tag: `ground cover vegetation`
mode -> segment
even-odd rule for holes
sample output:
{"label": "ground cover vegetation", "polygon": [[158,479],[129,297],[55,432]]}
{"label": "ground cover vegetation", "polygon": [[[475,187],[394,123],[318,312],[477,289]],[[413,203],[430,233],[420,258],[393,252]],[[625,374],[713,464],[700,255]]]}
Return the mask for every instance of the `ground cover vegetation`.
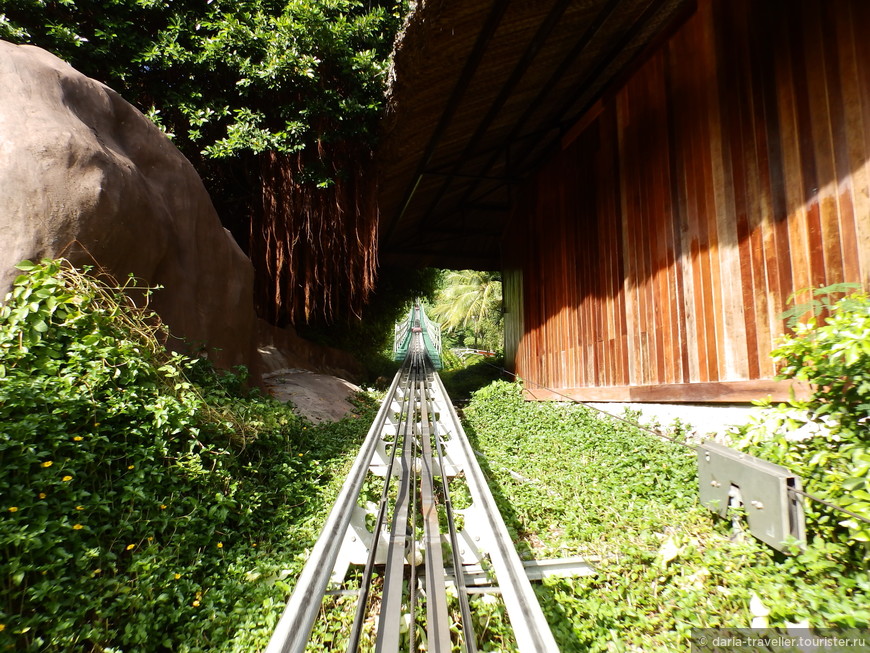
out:
{"label": "ground cover vegetation", "polygon": [[[56,262],[27,264],[0,313],[0,575],[0,650],[257,650],[265,645],[351,459],[373,416],[373,401],[360,401],[360,416],[315,429],[282,405],[245,390],[242,373],[218,374],[203,361],[167,352],[159,322],[115,287],[77,273]],[[810,546],[790,556],[780,555],[748,536],[734,540],[729,526],[698,505],[694,452],[578,405],[524,402],[520,385],[497,381],[476,392],[463,414],[469,432],[522,556],[541,558],[581,554],[599,568],[595,577],[545,581],[536,590],[560,645],[566,651],[687,650],[692,627],[802,624],[809,626],[870,627],[866,546],[862,527],[830,512],[809,510]],[[822,421],[839,450],[810,438],[783,439],[783,461],[808,465],[805,478],[819,481],[810,491],[823,494],[822,480],[835,481],[826,497],[860,512],[864,477],[862,417],[841,403],[855,396],[863,406],[862,366],[845,382],[842,365],[857,364],[866,347],[867,296],[852,294],[835,307],[824,326],[797,330],[781,347],[782,360],[816,379],[829,375],[803,413]],[[500,599],[482,596],[473,599],[481,650],[506,651],[515,649]],[[332,597],[314,631],[313,651],[340,647],[354,607],[350,597]],[[762,454],[778,427],[751,441]],[[821,450],[826,454],[825,475],[811,471]],[[797,363],[819,352],[831,353],[811,365]],[[459,508],[464,505],[460,482],[453,484]],[[144,299],[129,281],[125,291]],[[831,395],[830,385],[843,381],[840,391]]]}
{"label": "ground cover vegetation", "polygon": [[358,415],[333,424],[312,427],[284,405],[245,389],[243,370],[218,374],[203,360],[169,353],[161,343],[166,336],[155,316],[135,305],[130,295],[145,299],[132,280],[124,284],[125,296],[114,282],[87,277],[58,262],[26,263],[0,314],[0,650],[52,651],[250,651],[264,648],[297,574],[342,481],[342,471],[358,447],[373,416],[373,402],[360,399]]}
{"label": "ground cover vegetation", "polygon": [[733,541],[729,522],[717,519],[697,502],[696,452],[573,404],[524,402],[519,385],[499,381],[477,392],[464,412],[469,436],[485,456],[484,462],[500,507],[526,556],[541,558],[582,554],[599,568],[596,577],[546,580],[536,589],[562,651],[688,651],[692,628],[802,625],[812,627],[868,627],[870,623],[870,574],[860,560],[859,543],[832,534],[822,513],[810,511],[808,525],[812,539],[806,550],[785,557],[748,535]]}
{"label": "ground cover vegetation", "polygon": [[[695,452],[615,421],[607,421],[579,405],[523,403],[518,387],[499,382],[478,392],[465,412],[469,432],[486,455],[502,509],[530,554],[536,557],[579,554],[598,562],[599,575],[588,579],[546,581],[538,591],[564,650],[687,650],[689,630],[700,627],[788,626],[867,628],[870,623],[870,532],[865,519],[870,519],[870,376],[870,299],[866,293],[845,294],[846,287],[817,288],[811,303],[797,305],[788,312],[790,330],[773,353],[782,378],[809,382],[812,397],[774,405],[763,401],[754,419],[732,432],[734,446],[792,469],[803,478],[805,490],[858,516],[854,517],[813,501],[806,502],[809,546],[784,557],[747,536],[735,542],[728,523],[720,522],[698,505]],[[507,471],[511,468],[531,480],[522,482]]]}
{"label": "ground cover vegetation", "polygon": [[468,401],[474,392],[488,385],[494,381],[506,377],[504,370],[504,361],[502,357],[493,358],[476,355],[470,355],[461,360],[447,350],[445,355],[441,355],[445,365],[440,375],[450,398],[454,404],[460,404]]}

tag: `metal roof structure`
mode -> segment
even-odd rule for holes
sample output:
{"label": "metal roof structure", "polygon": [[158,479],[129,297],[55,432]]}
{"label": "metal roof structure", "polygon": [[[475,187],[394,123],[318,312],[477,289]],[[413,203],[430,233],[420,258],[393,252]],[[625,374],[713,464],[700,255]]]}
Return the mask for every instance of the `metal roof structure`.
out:
{"label": "metal roof structure", "polygon": [[379,151],[380,256],[383,263],[459,268],[498,269],[500,265],[500,241],[519,182],[531,174],[583,116],[588,113],[644,59],[644,54],[682,22],[695,7],[692,0],[429,0],[415,8],[396,44],[382,144]]}

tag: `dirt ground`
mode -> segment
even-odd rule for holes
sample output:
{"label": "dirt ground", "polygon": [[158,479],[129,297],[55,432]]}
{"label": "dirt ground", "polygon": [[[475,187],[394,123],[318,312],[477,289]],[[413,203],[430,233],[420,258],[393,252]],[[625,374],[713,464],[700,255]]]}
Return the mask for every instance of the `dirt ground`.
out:
{"label": "dirt ground", "polygon": [[315,424],[325,421],[338,421],[349,413],[354,408],[348,401],[348,397],[359,391],[359,387],[341,378],[299,369],[283,369],[264,375],[264,382],[270,395],[279,401],[292,403],[298,413]]}

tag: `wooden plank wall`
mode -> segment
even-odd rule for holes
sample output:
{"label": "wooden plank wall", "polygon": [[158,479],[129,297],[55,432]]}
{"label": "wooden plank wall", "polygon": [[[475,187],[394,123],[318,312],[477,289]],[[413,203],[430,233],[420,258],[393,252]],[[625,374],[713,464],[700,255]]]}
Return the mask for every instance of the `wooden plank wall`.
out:
{"label": "wooden plank wall", "polygon": [[563,143],[563,147],[518,196],[504,245],[507,354],[534,397],[553,397],[543,387],[588,400],[685,401],[744,401],[768,394],[783,398],[788,386],[771,380],[776,372],[768,354],[785,325],[780,317],[792,291],[846,281],[870,283],[870,4],[865,0],[699,0],[697,12]]}

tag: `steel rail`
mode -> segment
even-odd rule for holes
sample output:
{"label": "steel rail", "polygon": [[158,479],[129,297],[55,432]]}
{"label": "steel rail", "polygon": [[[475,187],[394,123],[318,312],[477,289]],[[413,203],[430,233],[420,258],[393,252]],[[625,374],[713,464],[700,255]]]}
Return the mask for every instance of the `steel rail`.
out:
{"label": "steel rail", "polygon": [[[449,628],[450,622],[447,605],[443,555],[441,545],[441,536],[434,490],[435,486],[434,481],[430,419],[431,407],[426,391],[426,376],[424,372],[419,381],[419,388],[421,399],[420,431],[421,437],[421,498],[426,556],[425,574],[427,593],[427,632],[429,643],[433,651],[451,651],[451,644]],[[451,546],[456,548],[456,542],[451,541]]]}
{"label": "steel rail", "polygon": [[279,621],[267,647],[266,653],[303,653],[322,602],[322,598],[325,592],[355,506],[371,461],[375,452],[402,374],[401,369],[395,376],[387,395],[388,400],[384,401],[349,472],[335,503],[300,575],[293,593]]}
{"label": "steel rail", "polygon": [[[415,650],[418,565],[424,563],[426,618],[428,651],[452,651],[450,614],[447,599],[447,583],[452,580],[457,586],[465,652],[477,653],[469,593],[496,590],[502,597],[520,652],[559,651],[482,472],[438,374],[427,356],[422,332],[414,332],[403,368],[397,373],[360,450],[268,646],[267,653],[304,652],[331,577],[352,560],[364,567],[348,649],[352,653],[359,649],[373,585],[374,570],[386,560],[380,610],[374,644],[377,652],[392,653],[409,644]],[[358,499],[367,473],[381,474],[386,470],[374,532],[360,535]],[[466,530],[457,534],[448,477],[462,469],[472,497],[472,513],[466,513]],[[495,575],[494,584],[488,588],[470,587],[466,576],[473,573],[463,558],[470,543],[475,550],[471,563],[489,556]],[[438,517],[439,501],[446,508],[448,533],[442,535]],[[452,554],[452,570],[445,569],[442,542],[449,542]],[[418,521],[421,517],[425,557],[418,556]],[[382,544],[391,503],[392,521],[386,549]],[[396,501],[390,500],[393,479],[400,477]],[[412,617],[407,638],[403,644],[404,618]],[[436,475],[440,475],[443,503],[436,493]],[[387,425],[388,416],[398,411],[397,420]],[[380,449],[393,438],[390,452]]]}
{"label": "steel rail", "polygon": [[[412,622],[416,614],[417,596],[417,552],[416,548],[417,536],[417,531],[418,499],[417,484],[413,481],[412,486],[411,510],[412,518],[410,526],[411,536],[411,549],[409,557],[410,574],[409,587],[409,612]],[[409,628],[408,634],[409,638],[408,651],[415,651],[416,635],[416,629],[412,623]],[[412,460],[416,462],[418,455],[417,449],[419,444],[417,437],[415,437],[412,444]]]}
{"label": "steel rail", "polygon": [[416,413],[417,399],[414,392],[414,384],[419,368],[417,352],[409,352],[411,361],[411,380],[409,386],[408,418],[406,421],[402,439],[401,476],[398,493],[394,507],[381,607],[378,621],[377,636],[375,649],[376,653],[398,651],[401,637],[401,613],[403,594],[405,556],[407,552],[409,501],[411,490],[411,478],[414,473],[412,455],[414,421],[411,417]]}
{"label": "steel rail", "polygon": [[[379,543],[387,512],[390,483],[398,446],[399,435],[402,428],[403,420],[407,420],[406,407],[410,401],[407,391],[403,398],[403,406],[400,412],[400,418],[392,444],[373,532],[372,544],[368,554],[360,584],[360,592],[347,650],[350,653],[354,653],[358,650],[362,631]],[[403,378],[410,374],[409,366],[410,362],[410,357],[396,375]],[[384,401],[391,403],[396,398],[388,396]]]}
{"label": "steel rail", "polygon": [[465,647],[466,653],[476,653],[477,649],[468,595],[460,549],[458,545],[459,540],[456,529],[453,507],[449,489],[449,482],[446,470],[446,458],[444,454],[444,448],[436,419],[433,425],[433,437],[435,441],[436,449],[444,495],[444,501],[451,547],[454,578],[460,607]]}
{"label": "steel rail", "polygon": [[[466,481],[472,494],[479,499],[488,529],[492,535],[491,542],[492,546],[488,552],[502,595],[518,646],[522,652],[547,652],[558,653],[559,650],[524,568],[523,564],[517,553],[482,471],[475,459],[473,450],[453,406],[447,401],[446,408],[460,447],[466,460]],[[439,376],[434,374],[434,382],[442,393],[448,395]]]}

